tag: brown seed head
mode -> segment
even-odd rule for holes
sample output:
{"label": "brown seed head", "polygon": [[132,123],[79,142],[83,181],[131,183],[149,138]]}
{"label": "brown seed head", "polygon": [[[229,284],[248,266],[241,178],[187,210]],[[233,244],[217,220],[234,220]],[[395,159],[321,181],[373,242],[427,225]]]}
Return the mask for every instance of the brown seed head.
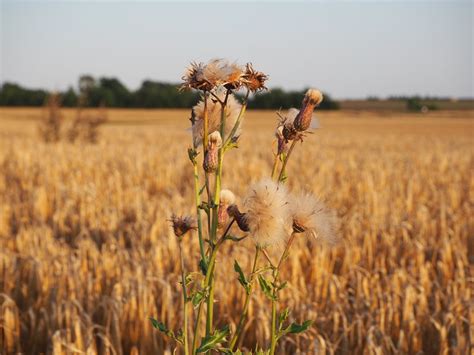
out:
{"label": "brown seed head", "polygon": [[265,81],[268,80],[268,76],[262,72],[257,71],[253,68],[251,63],[247,63],[246,68],[246,70],[244,76],[245,85],[250,91],[255,92],[267,89],[264,85]]}
{"label": "brown seed head", "polygon": [[194,219],[190,216],[177,216],[173,213],[170,220],[172,224],[173,230],[175,235],[179,238],[181,237],[188,232],[188,231],[198,229],[196,228]]}
{"label": "brown seed head", "polygon": [[219,131],[215,131],[209,135],[209,140],[207,148],[204,158],[203,163],[203,167],[206,172],[211,173],[216,172],[218,165],[218,150],[222,144],[222,140]]}

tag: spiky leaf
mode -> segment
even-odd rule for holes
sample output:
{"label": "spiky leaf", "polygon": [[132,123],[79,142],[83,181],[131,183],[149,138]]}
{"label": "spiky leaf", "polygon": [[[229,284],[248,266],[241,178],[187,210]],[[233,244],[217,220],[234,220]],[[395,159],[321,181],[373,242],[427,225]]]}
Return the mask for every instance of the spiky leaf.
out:
{"label": "spiky leaf", "polygon": [[260,287],[265,295],[271,300],[276,301],[276,297],[273,295],[271,286],[270,285],[266,279],[263,276],[259,275],[258,278]]}
{"label": "spiky leaf", "polygon": [[301,325],[296,323],[293,323],[288,326],[284,331],[284,334],[290,333],[291,334],[296,334],[304,332],[309,329],[313,322],[312,320],[305,320]]}
{"label": "spiky leaf", "polygon": [[174,339],[175,337],[173,331],[169,330],[167,326],[163,323],[151,317],[149,318],[151,322],[153,327],[168,336]]}
{"label": "spiky leaf", "polygon": [[230,332],[229,328],[230,327],[226,326],[224,328],[220,329],[216,329],[214,333],[211,335],[204,337],[198,349],[197,348],[197,353],[201,353],[206,352],[213,349],[217,349],[221,343],[225,342],[227,336]]}
{"label": "spiky leaf", "polygon": [[240,266],[236,260],[234,262],[234,269],[238,274],[238,279],[239,283],[243,286],[247,293],[248,295],[250,292],[250,284],[246,278]]}

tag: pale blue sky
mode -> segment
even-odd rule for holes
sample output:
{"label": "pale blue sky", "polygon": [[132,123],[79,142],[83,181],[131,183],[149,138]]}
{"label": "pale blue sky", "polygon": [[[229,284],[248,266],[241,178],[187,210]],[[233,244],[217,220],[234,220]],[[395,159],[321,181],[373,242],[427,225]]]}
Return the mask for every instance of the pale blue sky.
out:
{"label": "pale blue sky", "polygon": [[186,65],[192,60],[203,61],[216,57],[223,57],[243,63],[249,61],[270,75],[269,86],[293,89],[315,86],[339,98],[412,94],[473,97],[473,7],[471,1],[415,1],[371,2],[354,1],[322,2],[260,2],[220,3],[204,2],[74,1],[25,1],[1,0],[1,51],[0,80],[17,82],[24,86],[63,89],[70,85],[75,85],[80,74],[117,77],[131,89],[136,89],[144,79],[179,82]]}

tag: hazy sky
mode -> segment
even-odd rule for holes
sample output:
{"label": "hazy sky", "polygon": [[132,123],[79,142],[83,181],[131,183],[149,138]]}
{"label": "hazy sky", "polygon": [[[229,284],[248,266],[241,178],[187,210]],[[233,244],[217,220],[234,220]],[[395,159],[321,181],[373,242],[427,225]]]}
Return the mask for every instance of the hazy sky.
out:
{"label": "hazy sky", "polygon": [[473,97],[473,6],[471,1],[394,1],[364,2],[360,1],[316,2],[214,2],[65,1],[40,1],[1,0],[0,80],[16,82],[27,87],[41,87],[61,90],[76,83],[80,74],[117,77],[131,89],[136,89],[144,79],[179,82],[185,67],[191,60],[204,61],[218,56],[244,63],[251,60],[255,67],[271,75],[269,86],[298,89],[313,85],[339,98],[412,94]]}

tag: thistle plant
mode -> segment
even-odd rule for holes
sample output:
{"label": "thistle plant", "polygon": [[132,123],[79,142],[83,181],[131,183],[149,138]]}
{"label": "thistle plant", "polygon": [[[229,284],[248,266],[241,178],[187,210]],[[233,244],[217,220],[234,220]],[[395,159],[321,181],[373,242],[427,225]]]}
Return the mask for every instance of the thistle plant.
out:
{"label": "thistle plant", "polygon": [[[313,320],[306,320],[300,324],[289,322],[289,309],[279,310],[280,295],[288,283],[281,278],[281,273],[296,238],[308,238],[332,243],[336,240],[338,225],[336,214],[308,192],[291,193],[285,185],[287,179],[286,168],[297,143],[304,141],[312,125],[313,111],[322,101],[322,94],[316,89],[307,90],[300,109],[291,109],[284,115],[280,113],[275,135],[278,145],[269,177],[252,184],[241,205],[236,204],[237,198],[231,190],[222,188],[225,156],[238,146],[242,124],[250,94],[266,89],[267,75],[254,69],[250,63],[244,67],[218,58],[207,63],[193,63],[187,68],[181,90],[198,90],[201,94],[200,102],[191,110],[192,145],[188,150],[188,156],[193,168],[194,178],[195,216],[171,217],[172,227],[179,244],[181,267],[181,285],[183,296],[183,328],[174,331],[158,320],[151,318],[152,325],[182,347],[185,354],[216,352],[240,354],[241,337],[247,321],[249,306],[257,284],[268,299],[271,307],[270,337],[266,344],[254,344],[257,352],[275,354],[278,340],[286,335],[304,332],[311,326]],[[233,261],[237,281],[243,286],[244,300],[239,319],[229,319],[229,325],[219,329],[215,327],[214,304],[216,269],[221,247],[225,243],[238,243],[246,240],[254,245],[253,264],[246,274],[237,260]],[[195,259],[195,255],[183,255],[182,243],[191,243],[193,239],[190,234],[196,230],[199,247],[198,272],[190,272],[184,269],[184,258]],[[235,95],[239,90],[243,91],[240,101]],[[273,256],[280,250],[278,257]]]}

